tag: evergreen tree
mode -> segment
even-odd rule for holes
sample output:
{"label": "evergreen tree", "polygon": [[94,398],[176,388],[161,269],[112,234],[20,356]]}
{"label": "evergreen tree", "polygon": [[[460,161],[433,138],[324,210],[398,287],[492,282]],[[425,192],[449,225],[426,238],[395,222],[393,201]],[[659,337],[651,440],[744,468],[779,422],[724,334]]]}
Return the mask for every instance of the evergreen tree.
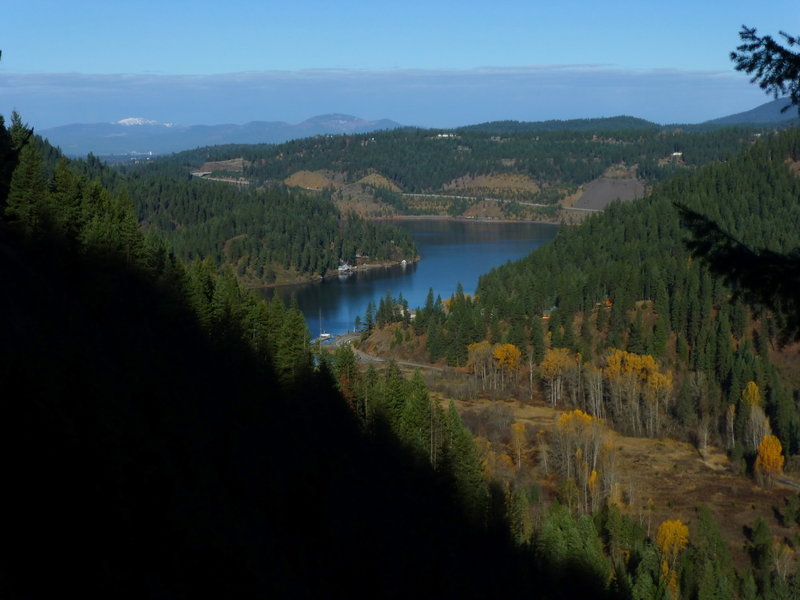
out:
{"label": "evergreen tree", "polygon": [[374,303],[371,299],[367,306],[365,318],[365,324],[367,332],[371,332],[375,325],[376,321],[376,311]]}
{"label": "evergreen tree", "polygon": [[656,321],[653,331],[653,336],[651,342],[651,348],[653,356],[657,358],[662,358],[666,353],[667,345],[667,341],[669,333],[668,322],[667,317],[663,314],[659,314]]}
{"label": "evergreen tree", "polygon": [[702,600],[721,600],[735,597],[736,577],[730,552],[722,538],[718,527],[707,507],[699,507],[697,524],[693,527],[694,535],[691,545],[684,556],[682,569],[683,577],[681,588],[685,596]]}
{"label": "evergreen tree", "polygon": [[647,354],[647,344],[645,328],[641,310],[637,310],[635,319],[630,328],[630,331],[628,339],[628,351],[637,354]]}
{"label": "evergreen tree", "polygon": [[47,201],[47,191],[41,153],[35,144],[29,143],[24,145],[19,153],[19,165],[13,172],[10,183],[5,212],[7,218],[18,226],[28,235],[38,231],[47,224],[48,215],[46,211]]}
{"label": "evergreen tree", "polygon": [[488,505],[488,489],[483,476],[483,465],[470,432],[465,428],[452,400],[448,407],[445,423],[447,444],[445,461],[454,478],[455,484],[469,517],[477,523],[484,524]]}
{"label": "evergreen tree", "polygon": [[546,348],[544,338],[541,319],[537,317],[533,317],[531,325],[531,345],[533,354],[532,354],[534,363],[539,364],[544,358]]}
{"label": "evergreen tree", "polygon": [[395,360],[390,360],[384,373],[383,378],[383,391],[381,397],[381,405],[384,415],[388,422],[396,431],[400,431],[401,416],[405,407],[407,391],[407,384]]}
{"label": "evergreen tree", "polygon": [[399,428],[402,438],[423,457],[428,460],[432,460],[433,414],[427,387],[419,371],[415,371],[409,386],[408,394],[399,419]]}
{"label": "evergreen tree", "polygon": [[285,312],[282,325],[276,337],[275,366],[280,377],[285,381],[299,381],[298,377],[310,367],[311,361],[309,343],[310,335],[303,315],[293,298],[292,304]]}

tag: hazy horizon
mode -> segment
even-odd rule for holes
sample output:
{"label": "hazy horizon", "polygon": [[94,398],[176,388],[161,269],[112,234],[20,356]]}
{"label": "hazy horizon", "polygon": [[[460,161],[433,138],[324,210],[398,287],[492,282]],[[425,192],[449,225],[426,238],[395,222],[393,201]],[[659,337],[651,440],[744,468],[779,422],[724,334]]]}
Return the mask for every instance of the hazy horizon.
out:
{"label": "hazy horizon", "polygon": [[320,114],[343,113],[370,120],[390,119],[406,125],[447,128],[495,120],[533,121],[630,115],[659,123],[696,123],[750,109],[771,99],[734,69],[727,55],[739,44],[738,31],[743,23],[775,36],[795,6],[784,0],[756,7],[749,2],[730,1],[721,9],[717,3],[682,0],[646,8],[623,1],[548,4],[518,0],[499,0],[489,5],[471,1],[408,2],[401,6],[387,2],[330,4],[312,0],[293,3],[230,1],[224,9],[207,0],[160,2],[145,0],[134,5],[86,0],[66,4],[49,0],[31,0],[4,17],[0,69],[0,115],[16,110],[38,130],[76,123],[114,122],[131,116],[184,125],[282,121],[294,124]]}

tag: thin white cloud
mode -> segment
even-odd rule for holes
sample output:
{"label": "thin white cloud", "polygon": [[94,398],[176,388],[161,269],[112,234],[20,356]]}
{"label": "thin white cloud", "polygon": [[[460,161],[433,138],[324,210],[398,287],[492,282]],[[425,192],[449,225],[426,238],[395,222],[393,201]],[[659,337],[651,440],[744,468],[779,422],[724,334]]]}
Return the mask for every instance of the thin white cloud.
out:
{"label": "thin white cloud", "polygon": [[483,67],[465,70],[396,69],[392,70],[313,69],[308,70],[248,72],[204,76],[192,75],[125,74],[94,75],[80,74],[0,74],[0,113],[7,114],[15,107],[33,124],[41,128],[76,122],[111,122],[135,113],[151,119],[189,124],[280,120],[296,122],[321,113],[342,112],[369,118],[390,118],[403,123],[446,127],[497,119],[535,120],[576,118],[628,114],[663,123],[696,122],[748,109],[768,100],[741,75],[732,71],[628,70],[600,64],[534,65],[523,67]]}

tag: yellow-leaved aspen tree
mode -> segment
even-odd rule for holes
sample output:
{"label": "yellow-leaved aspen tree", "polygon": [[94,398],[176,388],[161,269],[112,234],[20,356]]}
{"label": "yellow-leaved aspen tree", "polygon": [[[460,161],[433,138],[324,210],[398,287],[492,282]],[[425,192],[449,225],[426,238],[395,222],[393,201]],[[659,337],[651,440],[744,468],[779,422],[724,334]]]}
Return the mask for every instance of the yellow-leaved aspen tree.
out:
{"label": "yellow-leaved aspen tree", "polygon": [[689,532],[688,527],[679,519],[665,521],[660,524],[656,534],[656,542],[661,554],[662,577],[668,588],[672,598],[678,598],[678,558],[681,551],[687,547]]}
{"label": "yellow-leaved aspen tree", "polygon": [[755,465],[756,473],[764,477],[766,484],[771,486],[775,477],[782,473],[784,462],[781,443],[777,437],[773,435],[764,435],[758,447]]}
{"label": "yellow-leaved aspen tree", "polygon": [[526,441],[526,428],[525,423],[517,421],[511,425],[512,434],[511,439],[514,452],[516,456],[517,470],[521,469],[521,457]]}

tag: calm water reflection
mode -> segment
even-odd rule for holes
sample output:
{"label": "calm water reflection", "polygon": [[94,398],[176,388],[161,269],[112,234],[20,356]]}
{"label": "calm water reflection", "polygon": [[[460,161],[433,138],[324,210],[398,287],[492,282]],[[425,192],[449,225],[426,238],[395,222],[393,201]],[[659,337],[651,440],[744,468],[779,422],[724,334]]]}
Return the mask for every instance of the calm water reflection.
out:
{"label": "calm water reflection", "polygon": [[[480,275],[494,267],[527,255],[530,251],[553,238],[559,226],[527,223],[486,223],[463,221],[429,220],[408,220],[393,223],[413,234],[422,261],[403,268],[399,266],[375,269],[320,283],[281,287],[275,289],[287,302],[294,294],[307,320],[312,336],[318,335],[321,327],[326,332],[337,334],[352,330],[356,316],[363,318],[370,299],[377,304],[388,290],[394,298],[402,294],[412,308],[423,305],[429,288],[444,299],[451,295],[460,281],[466,293],[473,293]],[[271,296],[273,290],[267,290],[264,295]]]}

